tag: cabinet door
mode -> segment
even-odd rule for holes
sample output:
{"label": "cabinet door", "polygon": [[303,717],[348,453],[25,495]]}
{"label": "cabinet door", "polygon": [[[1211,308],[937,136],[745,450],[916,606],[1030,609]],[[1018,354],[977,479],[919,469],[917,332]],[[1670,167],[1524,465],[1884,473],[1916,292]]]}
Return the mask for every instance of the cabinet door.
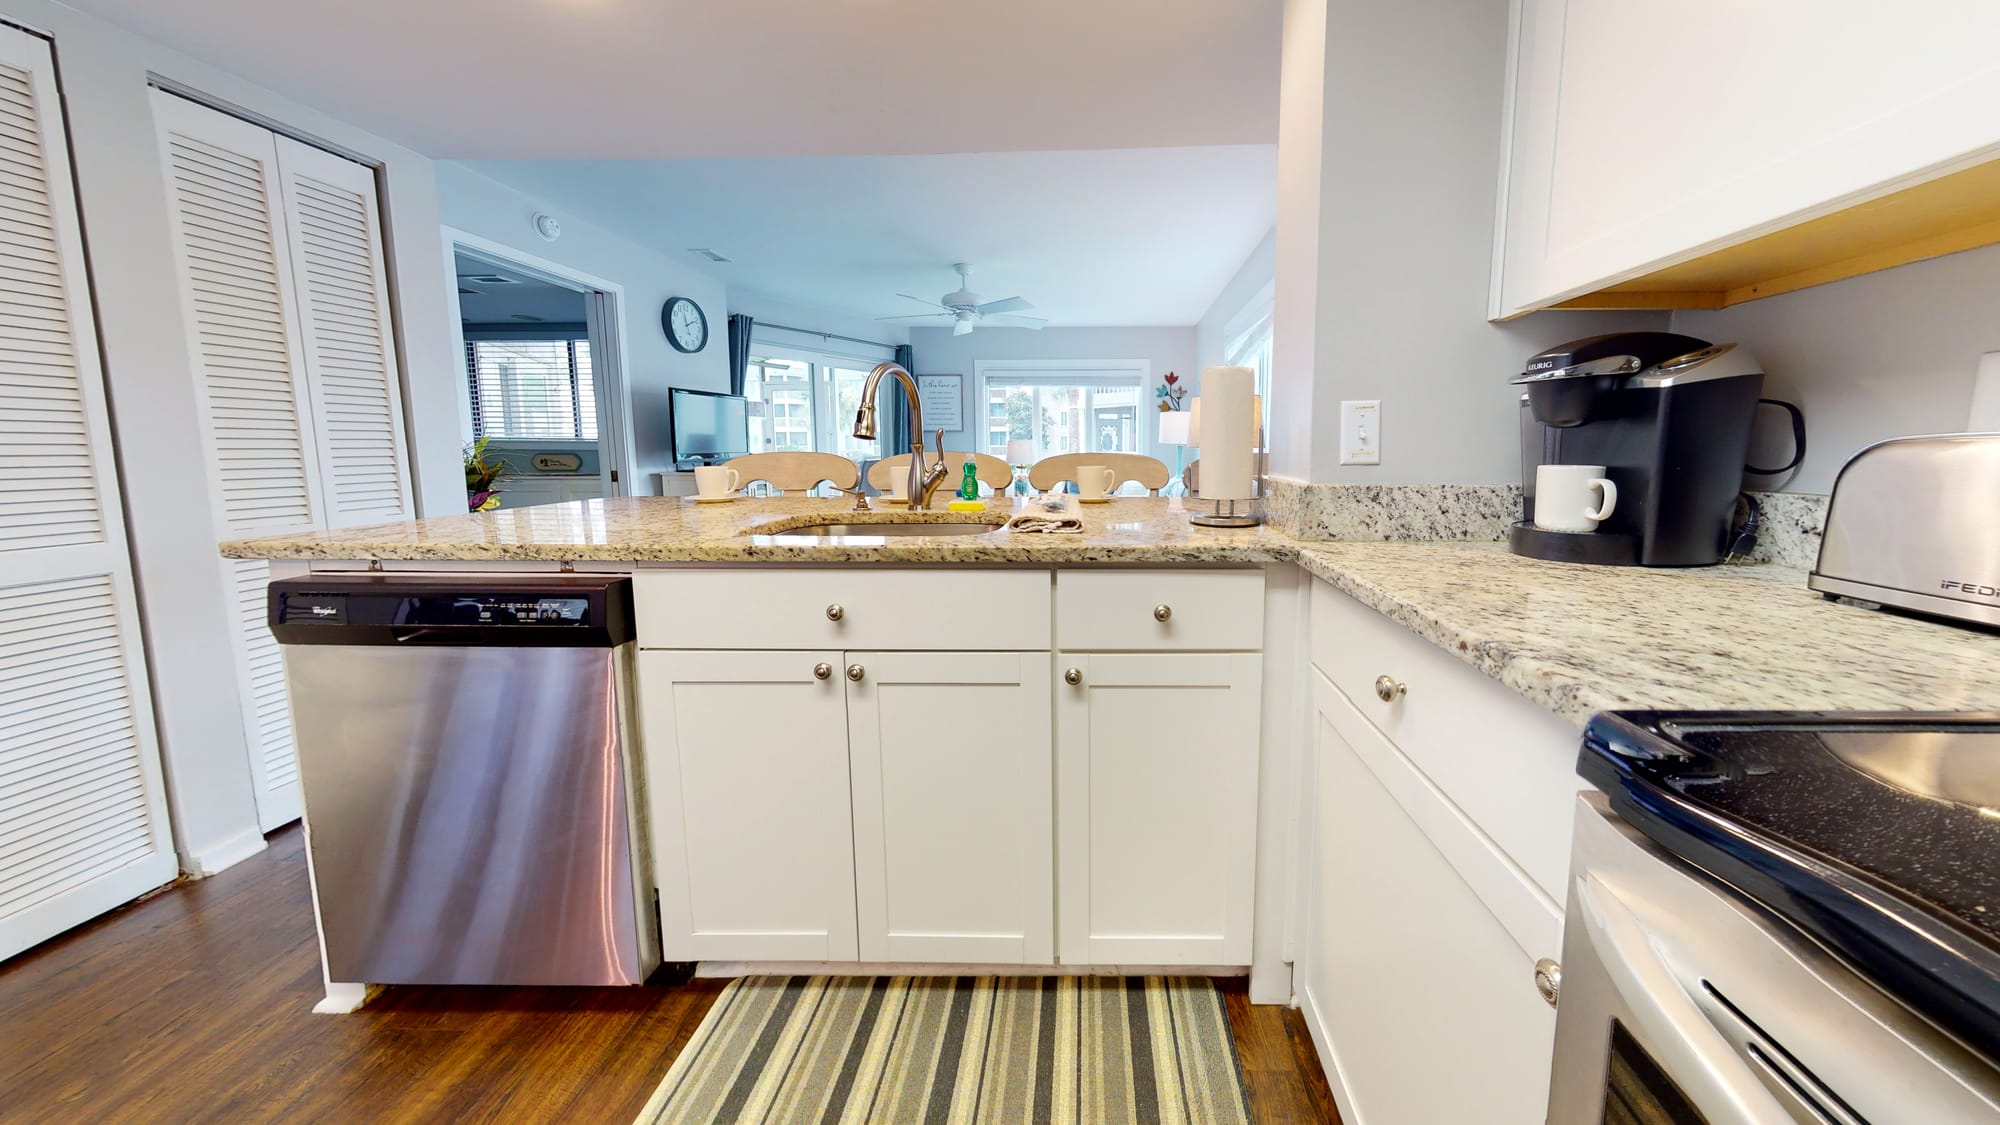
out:
{"label": "cabinet door", "polygon": [[639,700],[664,951],[667,960],[853,960],[857,955],[845,698],[839,673],[816,679],[815,666],[841,667],[837,652],[712,652],[642,651],[639,655]]}
{"label": "cabinet door", "polygon": [[848,653],[846,659],[863,677],[848,684],[848,731],[854,807],[856,884],[862,960],[1047,964],[1053,960],[1052,747],[1048,653]]}
{"label": "cabinet door", "polygon": [[1060,654],[1057,692],[1059,949],[1064,963],[1162,965],[1247,965],[1251,955],[1260,702],[1260,655],[1244,654]]}
{"label": "cabinet door", "polygon": [[[1503,246],[1496,314],[1508,315],[1613,283],[1993,156],[2000,141],[2000,64],[1989,47],[2000,34],[2000,5],[1927,0],[1889,11],[1865,0],[1831,0],[1811,5],[1771,0],[1677,0],[1671,3],[1631,3],[1624,0],[1517,0]],[[1671,60],[1672,82],[1633,81],[1649,60]]]}
{"label": "cabinet door", "polygon": [[[1331,709],[1349,706],[1316,674],[1314,810],[1304,934],[1297,967],[1301,1005],[1316,1034],[1325,1070],[1340,1088],[1341,1118],[1359,1124],[1475,1121],[1503,1125],[1538,1125],[1544,1118],[1556,1015],[1532,985],[1535,956],[1524,950],[1516,934],[1473,889],[1403,802],[1420,802],[1435,829],[1466,835],[1475,832],[1409,761],[1378,735],[1364,731],[1351,743],[1341,731],[1366,728],[1360,721],[1339,725]],[[1541,955],[1557,956],[1559,923],[1552,904],[1542,903],[1536,940],[1547,944]],[[1526,880],[1515,874],[1522,894],[1533,895]]]}

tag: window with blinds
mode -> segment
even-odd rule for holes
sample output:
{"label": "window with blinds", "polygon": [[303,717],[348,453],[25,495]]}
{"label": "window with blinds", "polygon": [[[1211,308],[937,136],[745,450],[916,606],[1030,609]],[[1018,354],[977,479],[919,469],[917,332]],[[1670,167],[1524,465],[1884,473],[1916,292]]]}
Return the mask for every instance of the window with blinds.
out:
{"label": "window with blinds", "polygon": [[584,338],[467,340],[466,365],[471,397],[474,436],[496,439],[558,439],[597,440],[598,426],[589,341]]}

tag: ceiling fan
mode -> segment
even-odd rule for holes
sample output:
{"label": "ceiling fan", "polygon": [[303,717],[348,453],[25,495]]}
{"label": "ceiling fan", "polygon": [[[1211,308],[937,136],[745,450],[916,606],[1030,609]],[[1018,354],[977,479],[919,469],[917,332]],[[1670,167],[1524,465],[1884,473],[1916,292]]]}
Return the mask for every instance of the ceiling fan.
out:
{"label": "ceiling fan", "polygon": [[1040,329],[1046,322],[1045,318],[1019,315],[1020,311],[1034,308],[1030,302],[1018,296],[982,303],[980,295],[969,290],[969,277],[972,267],[965,263],[955,263],[953,267],[960,279],[959,289],[936,300],[930,300],[906,294],[897,295],[933,307],[938,311],[919,314],[876,318],[883,321],[915,321],[936,318],[950,318],[954,321],[953,336],[964,335],[981,326],[998,326]]}

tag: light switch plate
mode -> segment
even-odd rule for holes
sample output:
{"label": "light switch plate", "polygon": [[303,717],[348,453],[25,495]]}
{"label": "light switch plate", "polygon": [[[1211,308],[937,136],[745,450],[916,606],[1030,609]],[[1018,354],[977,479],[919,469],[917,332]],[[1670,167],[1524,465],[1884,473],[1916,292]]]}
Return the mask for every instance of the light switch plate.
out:
{"label": "light switch plate", "polygon": [[1340,429],[1339,464],[1344,465],[1380,465],[1380,400],[1343,400],[1340,405]]}
{"label": "light switch plate", "polygon": [[1968,420],[1967,433],[2000,433],[2000,352],[1986,352],[1980,357]]}

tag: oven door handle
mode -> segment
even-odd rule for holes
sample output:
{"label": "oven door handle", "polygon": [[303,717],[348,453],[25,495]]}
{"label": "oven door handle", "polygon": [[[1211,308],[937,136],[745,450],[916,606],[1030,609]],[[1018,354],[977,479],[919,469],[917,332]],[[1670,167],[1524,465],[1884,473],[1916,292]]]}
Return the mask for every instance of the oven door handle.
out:
{"label": "oven door handle", "polygon": [[1636,1026],[1630,1029],[1707,1119],[1720,1125],[1798,1125],[1798,1121],[1767,1089],[1750,1066],[1693,1001],[1651,941],[1644,924],[1607,884],[1593,873],[1577,882],[1579,914],[1592,949]]}

